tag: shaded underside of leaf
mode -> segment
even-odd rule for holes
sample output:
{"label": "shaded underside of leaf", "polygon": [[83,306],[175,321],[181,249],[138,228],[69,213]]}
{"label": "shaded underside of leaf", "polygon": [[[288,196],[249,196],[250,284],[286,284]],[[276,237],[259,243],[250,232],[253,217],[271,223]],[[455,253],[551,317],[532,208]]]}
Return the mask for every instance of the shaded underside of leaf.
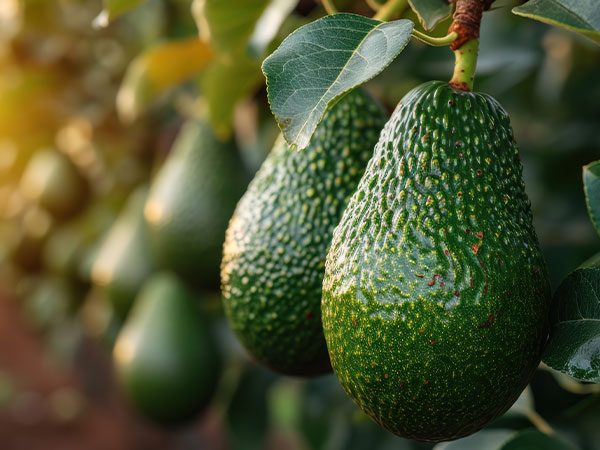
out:
{"label": "shaded underside of leaf", "polygon": [[552,326],[550,339],[542,359],[549,366],[580,380],[591,382],[600,382],[600,267],[578,268],[568,276],[559,287],[555,295],[551,320]]}
{"label": "shaded underside of leaf", "polygon": [[600,46],[600,19],[599,6],[597,0],[531,0],[524,4],[512,10],[515,14],[544,22],[553,25],[561,27],[580,34],[590,39]]}
{"label": "shaded underside of leaf", "polygon": [[449,442],[444,442],[436,445],[432,450],[496,450],[499,448],[517,434],[517,432],[513,430],[503,429],[485,429],[464,438]]}
{"label": "shaded underside of leaf", "polygon": [[409,0],[409,3],[412,9],[417,15],[422,26],[428,31],[433,29],[442,21],[450,16],[452,11],[452,8],[450,4],[447,0]]}
{"label": "shaded underside of leaf", "polygon": [[288,143],[302,149],[307,146],[314,131],[331,101],[353,88],[372,78],[383,70],[404,48],[410,39],[413,23],[407,19],[384,23],[358,15],[343,13],[327,16],[300,28],[285,39],[276,51],[264,61],[262,68],[267,80],[268,95],[272,111]]}
{"label": "shaded underside of leaf", "polygon": [[200,72],[214,60],[214,55],[209,45],[201,41],[196,37],[187,39],[164,43],[149,49],[132,61],[127,70],[117,96],[116,104],[118,113],[123,120],[128,121],[134,120],[158,95],[174,85],[187,80]]}
{"label": "shaded underside of leaf", "polygon": [[583,179],[586,202],[590,218],[598,233],[600,233],[600,160],[583,167]]}

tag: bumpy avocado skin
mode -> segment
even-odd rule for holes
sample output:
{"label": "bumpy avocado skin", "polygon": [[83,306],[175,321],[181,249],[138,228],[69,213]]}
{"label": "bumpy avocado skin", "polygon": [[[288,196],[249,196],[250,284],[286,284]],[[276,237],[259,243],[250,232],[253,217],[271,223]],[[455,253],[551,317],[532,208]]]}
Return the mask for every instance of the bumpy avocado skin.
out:
{"label": "bumpy avocado skin", "polygon": [[219,287],[219,267],[222,247],[229,219],[248,182],[238,150],[232,141],[223,142],[214,135],[207,120],[201,119],[192,119],[184,124],[165,163],[153,181],[144,212],[153,248],[162,266],[175,271],[193,284],[203,287]]}
{"label": "bumpy avocado skin", "polygon": [[232,327],[241,341],[254,358],[273,370],[284,374],[310,376],[331,371],[321,324],[320,303],[325,259],[334,229],[367,164],[386,118],[378,104],[359,89],[344,96],[324,117],[307,148],[299,152],[290,148],[281,136],[237,206],[226,234],[221,272],[224,307]]}
{"label": "bumpy avocado skin", "polygon": [[439,441],[459,438],[481,429],[508,409],[526,386],[540,359],[540,352],[547,338],[550,288],[547,270],[532,223],[530,204],[525,192],[519,155],[507,114],[494,99],[484,94],[461,92],[442,82],[430,82],[417,87],[403,98],[382,133],[370,163],[336,230],[326,262],[322,304],[323,326],[333,369],[346,391],[371,418],[393,433],[416,440]]}

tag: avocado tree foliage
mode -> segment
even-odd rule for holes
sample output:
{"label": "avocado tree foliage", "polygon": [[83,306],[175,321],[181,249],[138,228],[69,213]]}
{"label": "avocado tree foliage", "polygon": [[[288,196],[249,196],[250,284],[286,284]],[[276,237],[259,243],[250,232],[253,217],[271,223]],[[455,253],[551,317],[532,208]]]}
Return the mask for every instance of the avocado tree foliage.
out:
{"label": "avocado tree foliage", "polygon": [[[300,151],[307,147],[315,130],[326,112],[349,91],[379,75],[402,53],[412,38],[436,46],[449,46],[455,52],[456,64],[452,84],[464,90],[472,90],[477,58],[481,13],[492,6],[492,1],[464,0],[389,0],[384,3],[373,0],[365,2],[372,10],[371,16],[339,11],[350,2],[323,0],[324,17],[306,16],[285,23],[286,17],[299,3],[293,0],[194,0],[192,8],[199,30],[199,37],[186,56],[174,58],[168,66],[151,63],[152,51],[132,65],[121,88],[119,110],[124,117],[135,117],[148,108],[153,98],[169,86],[196,75],[203,90],[215,129],[222,134],[230,134],[234,110],[239,101],[249,96],[266,80],[270,108],[287,142]],[[588,383],[600,383],[600,257],[595,257],[577,269],[562,282],[553,299],[550,336],[543,358],[545,365]],[[595,44],[600,44],[600,8],[594,0],[531,0],[511,10],[514,14],[560,27],[583,36]],[[543,425],[532,420],[541,432],[528,432],[504,435],[495,448],[517,448],[525,443],[542,448],[570,448],[551,436]],[[600,233],[600,160],[585,167],[583,174],[586,200],[591,221]],[[144,1],[106,0],[102,17],[112,19]],[[242,72],[244,81],[226,86],[216,81],[233,78]],[[266,15],[272,18],[269,31],[264,29]],[[454,448],[442,443],[439,448]]]}

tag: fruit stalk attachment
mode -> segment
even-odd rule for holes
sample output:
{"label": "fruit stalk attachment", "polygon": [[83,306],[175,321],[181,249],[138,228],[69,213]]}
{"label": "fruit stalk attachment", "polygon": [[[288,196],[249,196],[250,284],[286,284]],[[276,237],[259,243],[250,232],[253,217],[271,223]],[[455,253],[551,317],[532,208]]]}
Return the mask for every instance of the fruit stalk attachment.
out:
{"label": "fruit stalk attachment", "polygon": [[469,92],[473,89],[474,76],[477,60],[479,40],[479,30],[483,11],[488,9],[494,0],[456,0],[456,6],[452,24],[449,29],[449,33],[455,32],[458,36],[449,47],[455,52],[455,68],[453,76],[449,83],[452,87]]}

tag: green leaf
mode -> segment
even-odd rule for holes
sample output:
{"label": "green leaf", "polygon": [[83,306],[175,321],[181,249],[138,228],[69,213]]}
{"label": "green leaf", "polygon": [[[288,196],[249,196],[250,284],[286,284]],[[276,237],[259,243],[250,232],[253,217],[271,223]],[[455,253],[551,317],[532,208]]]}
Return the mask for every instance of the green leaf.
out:
{"label": "green leaf", "polygon": [[233,52],[245,47],[255,29],[256,24],[270,2],[269,0],[194,0],[193,11],[201,35],[208,38],[222,52]]}
{"label": "green leaf", "polygon": [[600,267],[600,253],[597,253],[585,261],[579,266],[580,268],[595,267]]}
{"label": "green leaf", "polygon": [[543,433],[534,429],[528,429],[520,432],[501,447],[500,450],[573,450],[573,447],[555,437]]}
{"label": "green leaf", "polygon": [[595,267],[579,268],[567,276],[555,293],[551,318],[552,327],[548,344],[543,356],[543,362],[554,369],[561,371],[579,380],[591,382],[600,382],[600,268]]}
{"label": "green leaf", "polygon": [[204,97],[208,105],[210,119],[216,133],[222,137],[227,137],[231,132],[234,110],[239,101],[258,88],[262,82],[262,76],[259,62],[243,56],[239,56],[232,60],[228,59],[214,64],[203,74],[201,84]]}
{"label": "green leaf", "polygon": [[139,5],[147,0],[104,0],[104,7],[102,11],[94,20],[94,26],[101,27],[107,26],[110,21]]}
{"label": "green leaf", "polygon": [[195,37],[182,40],[164,43],[151,48],[138,56],[130,63],[119,90],[116,101],[117,110],[121,118],[125,121],[131,121],[138,117],[156,97],[167,89],[179,83],[187,80],[199,73],[210,63],[214,60],[213,52],[207,44]]}
{"label": "green leaf", "polygon": [[413,11],[417,14],[419,21],[423,26],[428,31],[433,29],[442,21],[450,16],[452,12],[452,8],[447,0],[409,0],[409,3]]}
{"label": "green leaf", "polygon": [[307,146],[314,131],[331,102],[349,90],[369,80],[384,70],[404,48],[410,39],[413,23],[405,19],[389,22],[383,22],[358,15],[344,13],[327,16],[300,28],[285,39],[275,52],[264,61],[262,68],[267,80],[268,96],[272,111],[288,143],[302,149]]}
{"label": "green leaf", "polygon": [[473,434],[464,438],[449,442],[439,443],[432,450],[497,450],[505,443],[509,441],[518,433],[513,430],[503,429],[486,429]]}
{"label": "green leaf", "polygon": [[597,231],[600,233],[600,159],[583,167],[583,179],[586,202],[590,218]]}
{"label": "green leaf", "polygon": [[600,45],[600,7],[597,0],[530,0],[525,4],[515,8],[512,10],[515,14],[567,29],[580,34]]}

